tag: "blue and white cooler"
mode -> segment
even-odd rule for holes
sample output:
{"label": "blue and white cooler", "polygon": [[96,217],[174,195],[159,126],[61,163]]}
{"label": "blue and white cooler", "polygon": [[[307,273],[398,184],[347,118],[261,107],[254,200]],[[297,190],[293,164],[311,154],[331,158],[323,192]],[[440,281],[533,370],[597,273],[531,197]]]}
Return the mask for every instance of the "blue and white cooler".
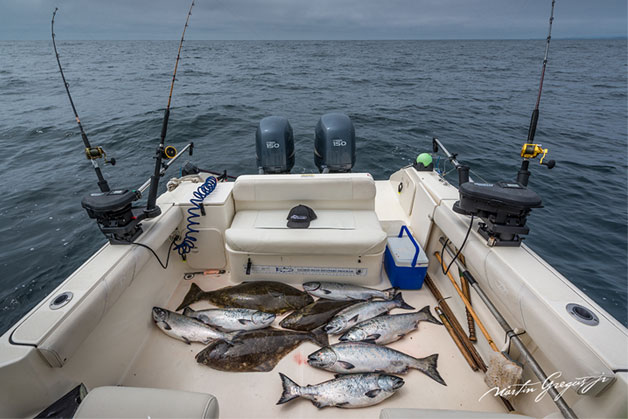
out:
{"label": "blue and white cooler", "polygon": [[428,265],[428,257],[421,247],[415,240],[405,225],[401,227],[398,237],[388,237],[385,253],[384,263],[385,269],[392,286],[402,289],[420,289],[424,281]]}

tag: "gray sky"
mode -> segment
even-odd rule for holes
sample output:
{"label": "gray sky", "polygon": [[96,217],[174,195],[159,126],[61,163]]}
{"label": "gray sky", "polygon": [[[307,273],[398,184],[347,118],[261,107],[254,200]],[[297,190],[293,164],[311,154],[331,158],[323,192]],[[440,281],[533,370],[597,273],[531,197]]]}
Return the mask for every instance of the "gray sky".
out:
{"label": "gray sky", "polygon": [[[186,39],[195,39],[513,39],[542,38],[546,36],[551,0],[197,0]],[[57,39],[179,39],[190,0],[0,0],[0,40],[33,39],[50,39],[50,18],[55,6],[60,8],[56,23]],[[559,38],[627,37],[627,0],[557,0],[553,36]]]}

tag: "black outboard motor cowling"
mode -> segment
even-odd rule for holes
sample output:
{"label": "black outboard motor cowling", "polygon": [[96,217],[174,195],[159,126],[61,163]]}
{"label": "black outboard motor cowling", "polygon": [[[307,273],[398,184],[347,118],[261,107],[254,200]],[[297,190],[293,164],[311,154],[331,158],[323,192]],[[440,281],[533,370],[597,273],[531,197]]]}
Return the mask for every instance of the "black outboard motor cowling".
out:
{"label": "black outboard motor cowling", "polygon": [[256,133],[256,152],[257,164],[260,174],[266,174],[289,173],[294,166],[295,158],[295,152],[293,130],[287,118],[279,116],[270,116],[260,120]]}
{"label": "black outboard motor cowling", "polygon": [[340,113],[329,113],[322,116],[316,125],[315,136],[315,163],[320,172],[350,172],[355,163],[356,157],[355,130],[352,121],[347,115]]}

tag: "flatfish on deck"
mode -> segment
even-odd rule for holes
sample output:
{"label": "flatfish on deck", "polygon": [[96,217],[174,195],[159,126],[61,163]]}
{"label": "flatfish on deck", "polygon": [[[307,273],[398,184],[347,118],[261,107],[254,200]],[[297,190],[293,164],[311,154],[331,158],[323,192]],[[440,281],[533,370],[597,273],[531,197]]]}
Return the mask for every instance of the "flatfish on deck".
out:
{"label": "flatfish on deck", "polygon": [[287,329],[302,331],[310,331],[318,327],[325,325],[341,310],[359,302],[360,301],[336,301],[321,299],[298,310],[285,317],[280,323],[280,326]]}
{"label": "flatfish on deck", "polygon": [[204,291],[194,283],[191,284],[190,289],[177,309],[180,310],[198,301],[206,300],[219,307],[233,307],[259,310],[267,313],[280,314],[293,310],[298,310],[314,301],[312,297],[306,293],[284,283],[271,281],[252,281],[211,291]]}
{"label": "flatfish on deck", "polygon": [[326,333],[320,329],[313,332],[297,332],[270,328],[252,331],[242,332],[231,342],[218,341],[211,344],[196,355],[197,362],[218,370],[233,372],[264,372],[271,371],[281,359],[305,341],[309,341],[321,346],[326,346],[328,342]]}

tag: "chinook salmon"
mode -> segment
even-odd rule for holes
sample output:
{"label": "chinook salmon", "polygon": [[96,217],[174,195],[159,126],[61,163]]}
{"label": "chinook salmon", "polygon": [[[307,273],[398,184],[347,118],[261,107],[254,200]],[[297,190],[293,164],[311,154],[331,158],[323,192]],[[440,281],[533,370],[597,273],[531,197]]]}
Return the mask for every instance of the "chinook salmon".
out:
{"label": "chinook salmon", "polygon": [[391,288],[383,290],[379,290],[351,284],[347,284],[335,282],[308,282],[303,284],[303,288],[308,294],[325,299],[346,301],[351,300],[368,300],[374,298],[379,298],[389,300],[393,298],[397,292],[398,288]]}
{"label": "chinook salmon", "polygon": [[308,360],[309,365],[329,371],[344,374],[375,372],[395,374],[406,374],[410,368],[419,370],[442,385],[446,385],[437,370],[437,364],[438,354],[434,354],[424,358],[419,359],[387,347],[365,342],[342,342],[323,348],[309,355]]}
{"label": "chinook salmon", "polygon": [[199,342],[207,344],[215,340],[231,341],[239,332],[233,332],[229,333],[220,331],[209,326],[195,319],[158,307],[154,307],[152,311],[152,316],[155,323],[163,332],[169,336],[183,341],[189,344],[192,342]]}
{"label": "chinook salmon", "polygon": [[359,323],[372,318],[396,308],[400,308],[412,310],[415,309],[403,300],[401,292],[391,300],[387,301],[369,301],[361,302],[344,309],[337,313],[325,327],[325,331],[330,334],[339,334],[344,332]]}
{"label": "chinook salmon", "polygon": [[277,404],[282,404],[299,397],[310,400],[317,408],[332,406],[343,408],[357,408],[371,406],[379,403],[393,395],[396,391],[404,385],[404,379],[391,375],[376,373],[362,374],[338,375],[334,379],[315,385],[300,386],[283,374],[279,372],[282,382],[283,392]]}
{"label": "chinook salmon", "polygon": [[206,300],[219,307],[244,308],[259,310],[268,313],[281,314],[291,310],[297,310],[313,302],[313,298],[306,293],[281,282],[267,281],[252,281],[211,291],[204,291],[194,283],[191,284],[190,289],[177,309],[177,311],[187,307],[197,301]]}
{"label": "chinook salmon", "polygon": [[320,299],[315,302],[306,306],[299,310],[295,311],[286,317],[279,323],[281,327],[292,330],[309,331],[328,323],[333,316],[343,309],[348,307],[357,303],[359,301],[336,301]]}
{"label": "chinook salmon", "polygon": [[367,320],[356,325],[350,329],[338,339],[341,341],[351,341],[356,342],[360,341],[380,344],[387,344],[398,340],[402,338],[408,333],[416,329],[421,321],[425,321],[436,324],[443,325],[431,314],[429,306],[427,306],[416,312],[391,315],[383,315]]}
{"label": "chinook salmon", "polygon": [[252,330],[261,329],[269,326],[275,319],[275,314],[262,312],[257,310],[238,308],[214,309],[200,310],[196,311],[189,307],[186,307],[183,312],[183,315],[199,320],[206,324],[226,331],[247,330]]}
{"label": "chinook salmon", "polygon": [[197,362],[218,370],[234,372],[264,372],[271,371],[279,361],[303,342],[309,341],[320,346],[327,346],[328,342],[326,333],[319,329],[312,332],[299,332],[270,328],[251,331],[241,332],[232,342],[218,341],[211,344],[196,355]]}

